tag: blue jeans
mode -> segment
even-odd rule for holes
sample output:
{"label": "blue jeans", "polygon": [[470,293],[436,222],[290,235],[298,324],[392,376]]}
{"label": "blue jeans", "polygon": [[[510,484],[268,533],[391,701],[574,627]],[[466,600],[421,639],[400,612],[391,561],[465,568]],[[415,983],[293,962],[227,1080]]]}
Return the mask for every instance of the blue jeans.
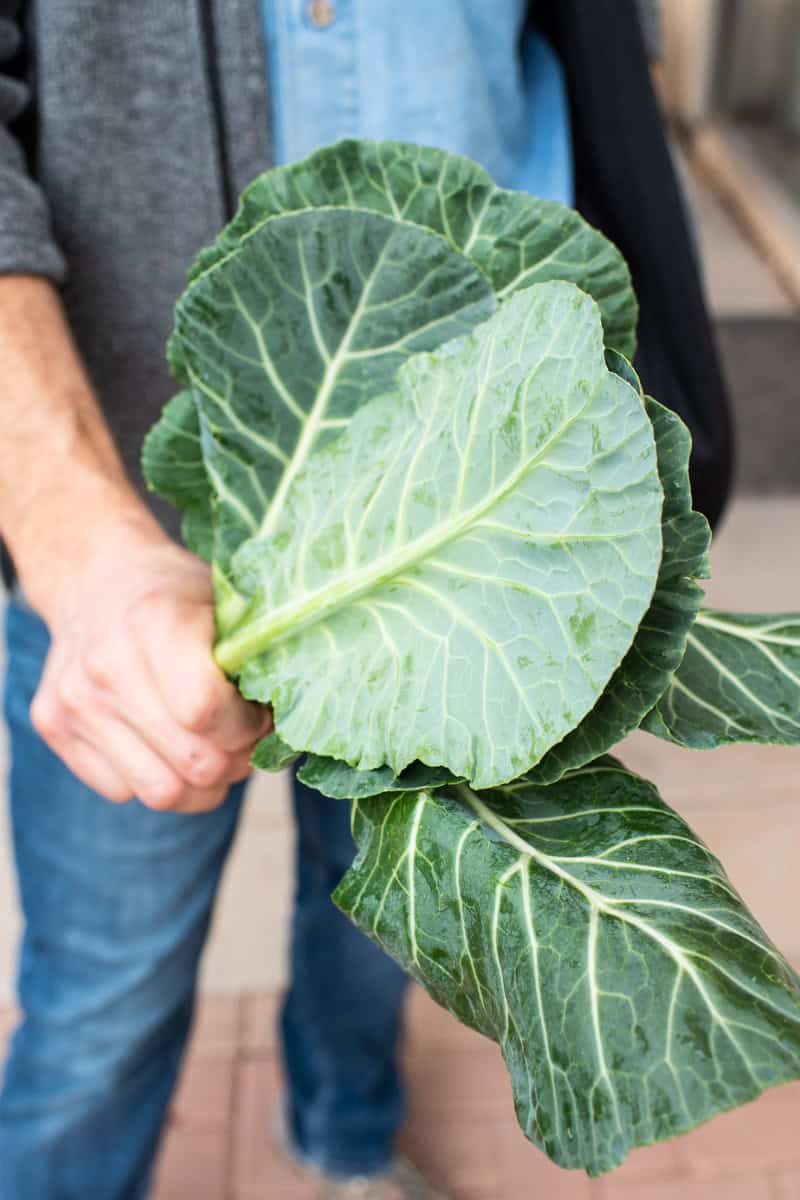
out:
{"label": "blue jeans", "polygon": [[[154,813],[136,802],[114,807],[79,782],[48,749],[30,725],[29,710],[48,647],[47,629],[30,610],[12,601],[6,614],[8,662],[4,704],[11,745],[10,797],[15,852],[25,924],[18,986],[23,1019],[12,1040],[0,1102],[0,1200],[139,1200],[146,1195],[150,1171],[192,1019],[197,969],[226,855],[232,843],[242,802],[243,785],[232,788],[225,804],[211,814]],[[281,1020],[289,1132],[300,1154],[326,1170],[343,1175],[377,1172],[388,1162],[404,1105],[395,1060],[405,979],[401,972],[338,913],[328,897],[353,855],[346,806],[295,784],[298,854],[297,891],[291,943],[291,981]]]}

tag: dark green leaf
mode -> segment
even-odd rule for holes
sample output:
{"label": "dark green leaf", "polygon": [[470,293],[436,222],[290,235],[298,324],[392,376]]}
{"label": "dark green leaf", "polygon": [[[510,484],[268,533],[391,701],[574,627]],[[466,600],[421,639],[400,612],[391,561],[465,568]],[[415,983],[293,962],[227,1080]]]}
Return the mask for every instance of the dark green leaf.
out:
{"label": "dark green leaf", "polygon": [[158,422],[149,432],[144,442],[142,453],[142,468],[148,485],[184,513],[183,532],[186,546],[201,557],[210,561],[213,553],[213,534],[210,490],[202,454],[200,430],[196,406],[191,391],[184,390],[172,398],[165,407]]}
{"label": "dark green leaf", "polygon": [[334,896],[341,908],[459,1019],[500,1043],[509,1069],[518,1118],[527,1136],[560,1165],[601,1173],[621,1163],[630,1149],[682,1133],[715,1114],[754,1098],[767,1087],[800,1077],[800,981],[741,902],[714,856],[647,783],[610,759],[575,771],[553,786],[518,782],[480,795],[464,785],[355,801],[353,826],[359,854]]}
{"label": "dark green leaf", "polygon": [[339,799],[354,799],[399,792],[406,792],[438,787],[456,781],[451,773],[442,767],[430,767],[416,761],[397,775],[387,766],[368,771],[360,771],[339,760],[309,754],[297,775],[300,781],[329,797]]}
{"label": "dark green leaf", "polygon": [[694,749],[707,749],[730,743],[746,742],[800,745],[800,614],[764,615],[702,610],[690,631],[685,657],[667,692],[642,725],[649,732]]}
{"label": "dark green leaf", "polygon": [[[639,725],[667,688],[684,655],[688,635],[704,595],[694,579],[707,577],[710,531],[705,517],[692,509],[688,469],[691,442],[687,428],[676,414],[649,398],[643,398],[655,432],[659,474],[664,494],[662,517],[663,551],[656,592],[630,649],[595,706],[582,722],[548,753],[535,770],[535,779],[544,783],[557,781],[565,772],[603,755]],[[619,367],[618,355],[612,365]]]}
{"label": "dark green leaf", "polygon": [[289,746],[275,733],[271,732],[258,742],[251,757],[251,765],[257,769],[269,772],[277,772],[293,764],[301,755]]}
{"label": "dark green leaf", "polygon": [[239,213],[213,246],[201,255],[191,275],[194,279],[236,249],[251,232],[276,215],[301,211],[313,206],[338,207],[379,213],[435,232],[479,267],[501,298],[520,287],[555,279],[573,282],[597,301],[602,315],[606,344],[633,358],[637,309],[627,266],[615,247],[571,209],[524,193],[499,189],[481,166],[463,156],[409,143],[362,140],[346,140],[324,148],[299,162],[268,171],[253,182],[243,194]]}

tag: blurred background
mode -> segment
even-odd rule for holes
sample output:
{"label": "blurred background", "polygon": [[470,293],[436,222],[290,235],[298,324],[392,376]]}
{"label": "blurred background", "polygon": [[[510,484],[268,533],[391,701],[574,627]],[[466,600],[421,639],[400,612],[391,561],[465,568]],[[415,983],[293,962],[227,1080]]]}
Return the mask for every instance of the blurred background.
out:
{"label": "blurred background", "polygon": [[[673,127],[675,152],[696,224],[698,242],[736,418],[737,482],[734,500],[714,545],[710,602],[720,607],[775,611],[800,609],[800,0],[662,0],[665,58],[656,68],[658,90]],[[203,994],[196,1031],[162,1155],[156,1200],[304,1200],[304,1186],[273,1154],[268,1133],[279,1080],[272,1027],[283,981],[286,920],[291,884],[292,833],[284,779],[263,775],[252,786],[246,816],[230,863],[203,973]],[[669,1145],[637,1152],[615,1176],[598,1182],[556,1169],[524,1141],[514,1122],[507,1082],[495,1048],[414,994],[410,1006],[406,1055],[412,1090],[407,1140],[416,1158],[460,1200],[519,1200],[527,1196],[564,1200],[800,1200],[800,1086],[788,1086]],[[665,799],[679,809],[725,863],[734,882],[778,946],[800,967],[800,750],[739,746],[705,755],[678,750],[639,734],[620,751],[626,762],[657,782]],[[14,956],[18,925],[4,809],[0,821],[0,1045],[13,1022]]]}

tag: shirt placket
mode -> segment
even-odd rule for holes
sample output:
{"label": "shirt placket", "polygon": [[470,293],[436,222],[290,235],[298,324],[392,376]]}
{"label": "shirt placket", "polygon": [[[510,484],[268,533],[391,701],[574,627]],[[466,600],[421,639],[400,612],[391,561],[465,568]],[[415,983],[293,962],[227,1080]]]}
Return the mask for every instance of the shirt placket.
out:
{"label": "shirt placket", "polygon": [[279,23],[286,39],[280,50],[285,68],[283,72],[283,124],[282,153],[286,162],[297,159],[319,146],[350,136],[357,136],[359,124],[357,64],[357,0],[283,0],[285,19]]}

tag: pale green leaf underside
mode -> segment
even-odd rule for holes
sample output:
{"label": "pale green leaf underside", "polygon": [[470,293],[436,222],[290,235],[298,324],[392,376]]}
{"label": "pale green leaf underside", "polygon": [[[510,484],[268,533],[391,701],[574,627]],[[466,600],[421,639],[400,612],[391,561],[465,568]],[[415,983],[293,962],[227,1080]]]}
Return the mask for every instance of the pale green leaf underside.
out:
{"label": "pale green leaf underside", "polygon": [[685,657],[667,692],[642,726],[650,732],[693,749],[707,749],[730,743],[745,742],[800,745],[800,614],[761,615],[702,610],[690,632]]}
{"label": "pale green leaf underside", "polygon": [[[431,348],[489,315],[498,299],[534,282],[557,278],[577,283],[600,303],[608,343],[632,354],[637,309],[627,268],[617,250],[570,209],[528,195],[500,190],[477,164],[447,152],[391,142],[348,141],[322,149],[304,161],[266,172],[245,191],[238,216],[199,257],[177,309],[169,359],[175,376],[191,390],[201,421],[183,406],[181,412],[192,432],[203,426],[203,447],[184,438],[177,445],[173,421],[167,413],[150,438],[144,472],[155,489],[189,513],[184,530],[192,548],[209,557],[212,506],[219,601],[229,607],[234,599],[223,575],[236,546],[256,528],[271,528],[289,485],[312,451],[335,435],[361,402],[386,390],[397,366],[413,350]],[[208,498],[176,490],[168,470],[181,452],[180,472],[194,472],[205,455]]]}
{"label": "pale green leaf underside", "polygon": [[717,861],[650,785],[607,758],[544,788],[523,781],[479,795],[464,785],[354,802],[353,828],[359,854],[333,898],[352,919],[462,1021],[500,1042],[510,1073],[518,1119],[526,1135],[561,1165],[600,1173],[618,1165],[632,1148],[676,1135],[772,1086],[800,1076],[800,981],[743,905]]}
{"label": "pale green leaf underside", "polygon": [[[662,514],[663,552],[656,591],[628,652],[593,709],[575,729],[549,751],[532,773],[538,782],[553,782],[568,771],[605,753],[638,726],[663,693],[683,657],[687,636],[702,599],[702,591],[692,580],[708,574],[707,549],[711,534],[704,516],[692,511],[688,472],[690,437],[680,418],[648,397],[644,402],[654,427],[659,474],[665,498]],[[317,759],[313,767],[313,786],[328,796],[356,798],[401,789],[403,780],[384,767],[375,772],[375,780],[332,759]],[[639,390],[637,379],[630,366],[607,352],[607,363]],[[416,764],[416,785],[434,787],[441,782],[432,767],[426,780],[424,766]]]}
{"label": "pale green leaf underside", "polygon": [[690,631],[704,594],[694,579],[707,577],[710,530],[704,516],[692,510],[688,468],[691,443],[688,430],[676,414],[647,397],[644,402],[654,428],[659,474],[665,498],[661,522],[663,549],[657,585],[650,607],[640,623],[633,644],[598,701],[582,722],[551,750],[535,770],[534,777],[541,783],[557,781],[563,774],[604,754],[640,725],[667,688],[684,655]]}
{"label": "pale green leaf underside", "polygon": [[593,302],[570,284],[548,283],[517,293],[471,335],[409,361],[398,373],[398,393],[369,403],[330,447],[316,453],[287,496],[272,535],[248,540],[233,559],[234,582],[249,607],[217,645],[217,659],[250,698],[273,702],[277,732],[289,745],[367,768],[389,765],[396,773],[416,759],[486,786],[523,773],[586,714],[627,650],[652,596],[660,558],[661,494],[651,425],[636,392],[605,368],[599,315]]}
{"label": "pale green leaf underside", "polygon": [[390,389],[397,367],[413,352],[432,348],[489,316],[497,305],[494,294],[479,270],[434,234],[379,214],[317,209],[274,218],[252,231],[233,253],[198,278],[177,302],[175,331],[170,344],[173,366],[192,388],[198,408],[205,466],[214,496],[215,563],[224,575],[239,543],[256,533],[268,534],[276,529],[287,491],[312,452],[339,435],[353,413],[370,398]]}

